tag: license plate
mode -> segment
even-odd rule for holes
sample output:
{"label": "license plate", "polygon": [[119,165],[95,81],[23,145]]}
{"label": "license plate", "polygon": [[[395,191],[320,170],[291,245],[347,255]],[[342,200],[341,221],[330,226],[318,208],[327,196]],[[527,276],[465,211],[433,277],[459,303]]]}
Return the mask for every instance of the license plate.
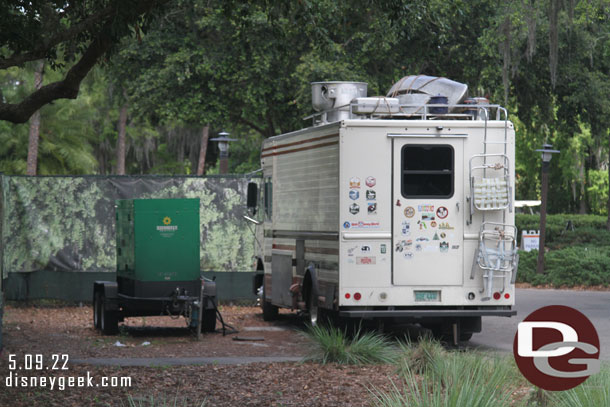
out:
{"label": "license plate", "polygon": [[424,302],[439,301],[440,299],[440,291],[415,291],[415,301],[418,302]]}

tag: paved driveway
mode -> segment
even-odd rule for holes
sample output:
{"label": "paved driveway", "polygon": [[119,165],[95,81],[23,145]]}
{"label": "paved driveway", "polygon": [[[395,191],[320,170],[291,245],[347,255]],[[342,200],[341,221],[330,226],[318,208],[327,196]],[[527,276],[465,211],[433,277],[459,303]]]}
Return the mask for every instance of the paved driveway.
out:
{"label": "paved driveway", "polygon": [[489,348],[512,352],[512,346],[518,323],[522,321],[525,317],[538,308],[549,305],[564,305],[577,309],[588,317],[594,325],[599,335],[601,351],[599,356],[603,360],[610,361],[610,292],[584,291],[556,290],[517,289],[516,296],[516,308],[518,312],[517,316],[511,318],[493,317],[483,317],[482,332],[473,336],[470,342],[473,346],[485,348]]}

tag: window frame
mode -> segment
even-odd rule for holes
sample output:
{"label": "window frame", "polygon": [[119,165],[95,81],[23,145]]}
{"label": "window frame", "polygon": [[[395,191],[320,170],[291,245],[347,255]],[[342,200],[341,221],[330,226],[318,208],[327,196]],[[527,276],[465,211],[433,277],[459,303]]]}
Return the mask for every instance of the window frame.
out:
{"label": "window frame", "polygon": [[[401,147],[400,158],[400,185],[402,197],[406,199],[451,199],[455,194],[455,162],[455,148],[450,144],[405,144]],[[451,169],[449,174],[444,170],[409,170],[405,169],[405,149],[410,147],[439,148],[441,147],[450,149],[451,153]],[[408,195],[405,190],[406,183],[404,178],[411,173],[414,175],[418,174],[425,175],[449,175],[451,182],[451,190],[449,194],[445,195]]]}

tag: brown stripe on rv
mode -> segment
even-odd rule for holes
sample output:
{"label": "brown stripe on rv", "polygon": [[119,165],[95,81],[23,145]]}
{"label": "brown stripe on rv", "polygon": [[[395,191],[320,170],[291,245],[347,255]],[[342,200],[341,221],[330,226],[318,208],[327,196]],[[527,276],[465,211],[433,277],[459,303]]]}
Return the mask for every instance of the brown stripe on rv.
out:
{"label": "brown stripe on rv", "polygon": [[261,154],[261,158],[263,158],[271,156],[276,156],[291,153],[308,150],[314,149],[322,147],[334,145],[340,143],[337,141],[332,141],[334,142],[323,143],[312,146],[293,149],[279,152],[275,152],[262,155]]}
{"label": "brown stripe on rv", "polygon": [[[321,254],[338,255],[339,252],[338,249],[332,248],[324,248],[306,247],[304,252]],[[273,244],[272,247],[273,249],[282,250],[288,250],[293,251],[297,248],[293,245],[289,245]]]}
{"label": "brown stripe on rv", "polygon": [[338,137],[338,134],[333,134],[331,135],[323,136],[295,142],[269,147],[262,149],[262,152],[275,149],[283,148],[291,146],[303,144],[318,141],[335,137]]}

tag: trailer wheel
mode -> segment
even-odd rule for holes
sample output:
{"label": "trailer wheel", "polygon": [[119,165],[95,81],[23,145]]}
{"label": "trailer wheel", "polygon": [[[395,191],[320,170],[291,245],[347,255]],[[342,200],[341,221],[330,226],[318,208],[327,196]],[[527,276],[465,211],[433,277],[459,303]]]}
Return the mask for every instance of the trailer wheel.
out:
{"label": "trailer wheel", "polygon": [[261,306],[263,315],[263,321],[272,321],[277,319],[278,315],[278,307],[274,305],[266,300],[265,285],[263,281],[263,293],[261,302]]}
{"label": "trailer wheel", "polygon": [[101,294],[98,290],[94,295],[93,310],[93,316],[94,328],[96,329],[100,329],[101,327],[101,309],[102,311],[101,302]]}
{"label": "trailer wheel", "polygon": [[216,326],[216,310],[214,309],[206,309],[203,311],[202,322],[202,332],[215,332]]}
{"label": "trailer wheel", "polygon": [[118,333],[118,312],[116,311],[106,310],[104,306],[105,301],[105,297],[101,294],[100,306],[101,304],[101,311],[100,326],[103,334],[108,335],[113,335]]}

